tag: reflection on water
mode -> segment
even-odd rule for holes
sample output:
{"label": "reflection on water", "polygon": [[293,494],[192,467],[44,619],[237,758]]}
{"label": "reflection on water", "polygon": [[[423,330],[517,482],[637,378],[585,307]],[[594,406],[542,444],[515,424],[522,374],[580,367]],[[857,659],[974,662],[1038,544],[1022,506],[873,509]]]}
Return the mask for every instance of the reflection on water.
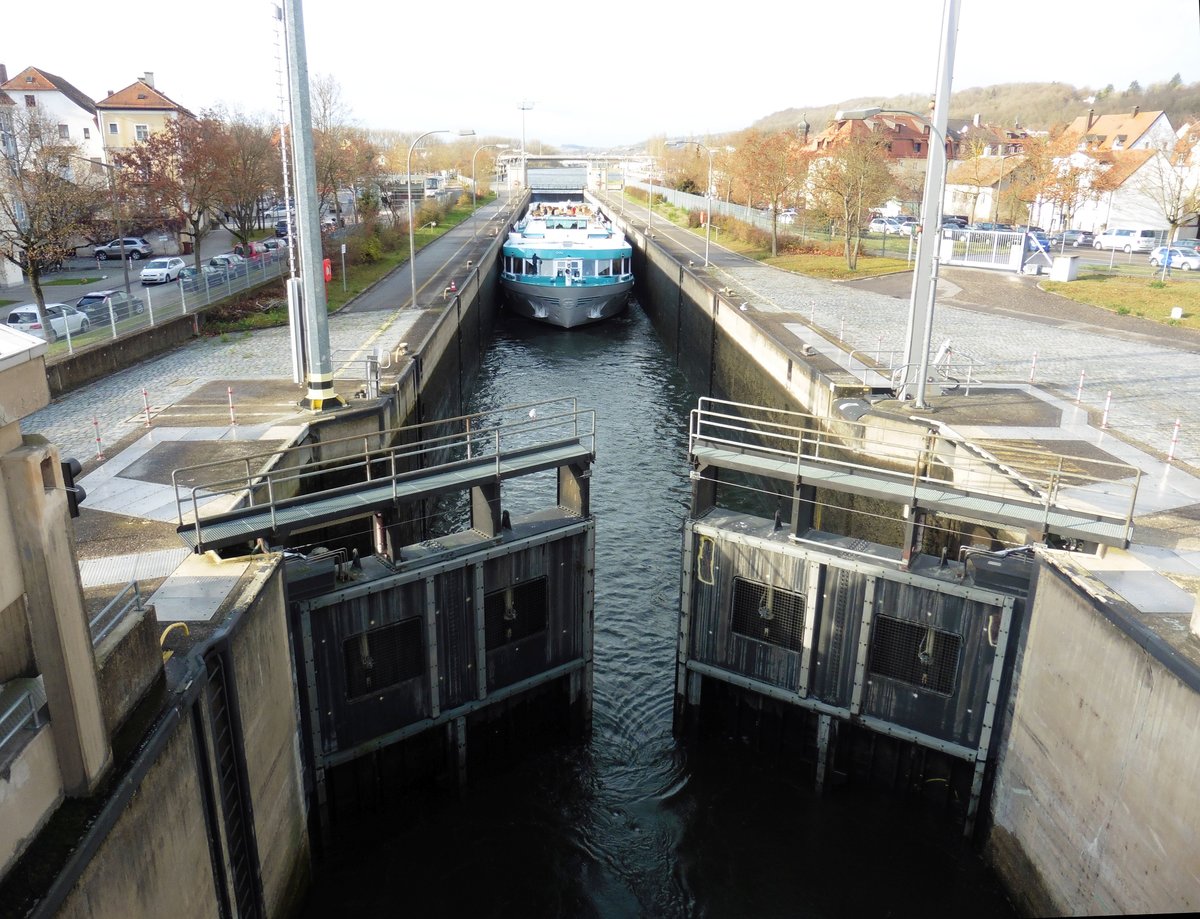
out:
{"label": "reflection on water", "polygon": [[[597,457],[592,476],[592,507],[597,518],[594,729],[587,742],[530,753],[518,766],[492,775],[474,775],[463,799],[442,795],[414,803],[396,834],[335,853],[331,864],[321,865],[306,915],[451,915],[543,917],[757,917],[963,914],[1012,916],[998,888],[953,827],[925,812],[859,789],[816,796],[808,780],[782,773],[747,750],[696,751],[676,745],[671,724],[682,521],[688,505],[686,450],[687,414],[696,400],[661,349],[646,318],[634,303],[624,315],[601,325],[565,331],[502,318],[472,405],[473,411],[567,395],[597,412]],[[515,515],[544,504],[553,484],[521,480],[505,486],[505,504]]]}

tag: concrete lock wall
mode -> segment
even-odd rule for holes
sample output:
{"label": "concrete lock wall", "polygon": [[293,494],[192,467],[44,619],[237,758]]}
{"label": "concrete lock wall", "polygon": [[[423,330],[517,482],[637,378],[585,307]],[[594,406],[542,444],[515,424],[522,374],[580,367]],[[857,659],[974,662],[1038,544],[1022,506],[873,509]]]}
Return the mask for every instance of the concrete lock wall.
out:
{"label": "concrete lock wall", "polygon": [[287,628],[281,557],[274,557],[256,573],[238,601],[244,608],[242,623],[231,644],[238,699],[264,902],[269,916],[286,916],[295,907],[308,881],[309,847],[297,731],[299,716]]}
{"label": "concrete lock wall", "polygon": [[161,754],[139,784],[137,790],[64,901],[58,916],[88,919],[156,919],[160,917],[209,917],[219,915],[198,771],[198,755],[188,721],[180,721]]}
{"label": "concrete lock wall", "polygon": [[0,811],[5,817],[0,823],[0,877],[5,874],[63,799],[63,788],[51,727],[44,723],[32,739],[0,773]]}
{"label": "concrete lock wall", "polygon": [[993,824],[987,844],[988,855],[1022,910],[1029,915],[1185,912],[1200,909],[1200,801],[1195,792],[1200,785],[1200,708],[1198,694],[1106,616],[1104,605],[1074,584],[1064,571],[1043,561],[1037,572],[1028,637],[1018,678],[1009,736],[1001,757],[991,804]]}
{"label": "concrete lock wall", "polygon": [[159,642],[159,625],[152,606],[138,612],[131,612],[96,649],[97,677],[104,720],[110,737],[118,730],[139,702],[162,675],[162,654]]}

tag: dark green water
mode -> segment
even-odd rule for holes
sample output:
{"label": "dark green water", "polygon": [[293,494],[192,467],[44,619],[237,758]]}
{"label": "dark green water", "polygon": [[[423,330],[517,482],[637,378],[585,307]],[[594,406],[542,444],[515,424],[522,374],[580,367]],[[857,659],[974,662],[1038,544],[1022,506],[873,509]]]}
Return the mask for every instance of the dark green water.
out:
{"label": "dark green water", "polygon": [[[597,411],[597,458],[592,477],[592,508],[597,518],[594,727],[586,742],[537,752],[495,775],[475,776],[462,800],[445,795],[415,804],[395,834],[355,847],[342,846],[318,871],[306,916],[641,917],[1012,916],[1001,890],[955,827],[942,817],[869,791],[841,789],[818,797],[806,777],[787,775],[749,750],[698,750],[676,744],[671,723],[682,523],[687,505],[686,418],[696,399],[663,350],[636,303],[622,316],[598,326],[565,331],[502,319],[471,408],[475,411],[566,395]],[[524,488],[544,504],[547,482],[526,481],[506,490],[505,505],[520,509]]]}

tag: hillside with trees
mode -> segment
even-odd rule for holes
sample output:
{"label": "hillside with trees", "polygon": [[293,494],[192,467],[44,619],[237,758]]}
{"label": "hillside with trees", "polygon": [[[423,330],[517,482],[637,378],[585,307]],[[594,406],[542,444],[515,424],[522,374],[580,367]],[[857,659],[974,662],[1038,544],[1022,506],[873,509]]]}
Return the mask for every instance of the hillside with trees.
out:
{"label": "hillside with trees", "polygon": [[[1109,85],[1101,89],[1079,88],[1063,83],[1014,83],[964,89],[952,93],[950,127],[957,128],[969,123],[977,112],[986,123],[1005,125],[1019,124],[1029,129],[1055,131],[1093,108],[1098,115],[1129,111],[1138,105],[1143,111],[1164,110],[1175,127],[1200,115],[1200,82],[1185,85],[1177,74],[1171,80],[1143,87],[1136,80],[1123,90]],[[753,123],[751,127],[766,132],[794,129],[803,117],[814,132],[820,132],[836,111],[874,107],[904,109],[920,112],[929,111],[930,97],[917,93],[850,99],[834,104],[800,106],[773,113]]]}

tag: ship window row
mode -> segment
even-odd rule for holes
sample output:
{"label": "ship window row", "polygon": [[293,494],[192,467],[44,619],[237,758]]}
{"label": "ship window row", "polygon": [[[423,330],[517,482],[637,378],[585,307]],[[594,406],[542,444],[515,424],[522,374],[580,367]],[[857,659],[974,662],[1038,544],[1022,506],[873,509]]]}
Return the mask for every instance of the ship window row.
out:
{"label": "ship window row", "polygon": [[597,260],[591,259],[577,260],[530,259],[517,256],[504,256],[504,273],[511,275],[520,275],[550,277],[569,275],[573,277],[607,277],[631,274],[631,257]]}

